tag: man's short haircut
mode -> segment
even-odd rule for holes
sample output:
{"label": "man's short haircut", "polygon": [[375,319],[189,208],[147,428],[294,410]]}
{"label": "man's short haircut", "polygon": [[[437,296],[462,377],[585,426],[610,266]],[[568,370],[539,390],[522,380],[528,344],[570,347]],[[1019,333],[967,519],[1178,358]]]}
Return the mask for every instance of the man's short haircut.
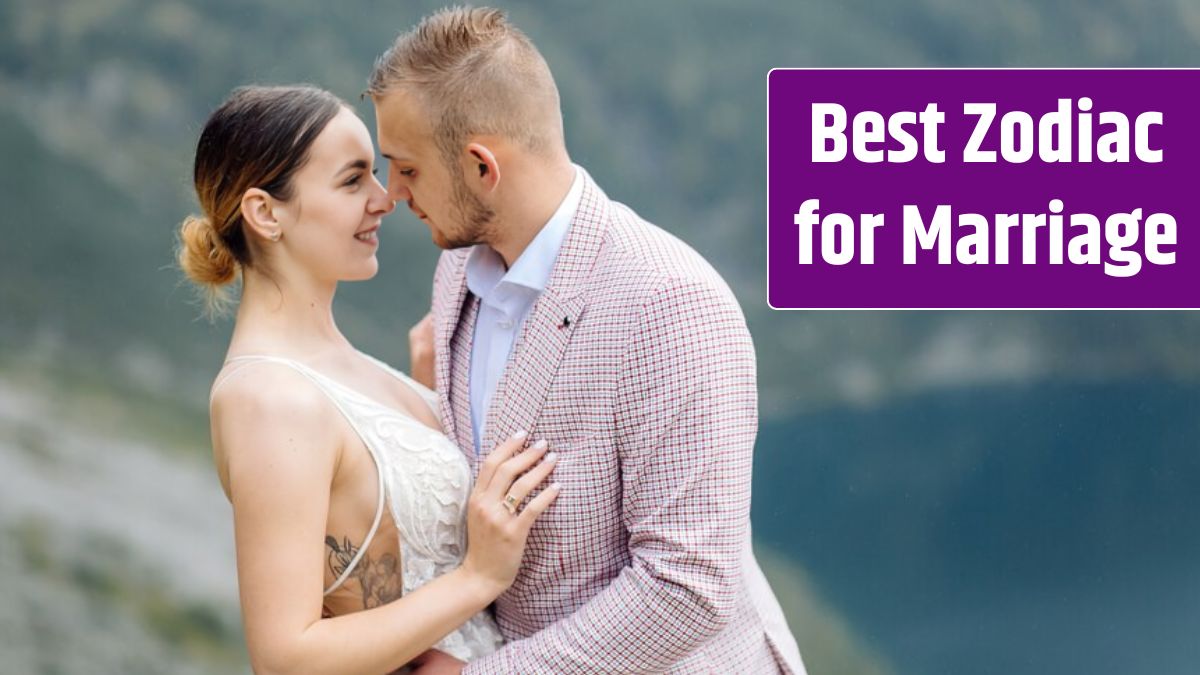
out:
{"label": "man's short haircut", "polygon": [[537,154],[547,154],[563,145],[562,119],[558,92],[547,63],[526,35],[508,21],[503,11],[491,8],[449,7],[426,17],[417,26],[398,36],[393,45],[376,60],[366,92],[376,100],[400,88],[414,95],[428,114],[439,150],[449,162],[454,162],[471,135],[499,135]]}

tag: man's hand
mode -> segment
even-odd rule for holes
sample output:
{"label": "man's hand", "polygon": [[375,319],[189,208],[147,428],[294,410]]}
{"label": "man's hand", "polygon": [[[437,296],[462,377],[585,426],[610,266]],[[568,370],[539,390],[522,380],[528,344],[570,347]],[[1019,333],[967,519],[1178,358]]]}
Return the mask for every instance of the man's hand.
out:
{"label": "man's hand", "polygon": [[412,668],[411,675],[460,675],[467,663],[434,648],[423,653],[411,661],[408,665]]}
{"label": "man's hand", "polygon": [[410,353],[410,372],[413,379],[431,389],[435,389],[435,352],[433,318],[432,313],[428,313],[409,331]]}

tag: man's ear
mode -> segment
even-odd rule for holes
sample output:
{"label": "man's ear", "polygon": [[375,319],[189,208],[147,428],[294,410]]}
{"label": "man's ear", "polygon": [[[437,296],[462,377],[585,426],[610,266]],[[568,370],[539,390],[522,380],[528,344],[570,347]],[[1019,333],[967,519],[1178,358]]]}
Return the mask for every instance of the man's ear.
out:
{"label": "man's ear", "polygon": [[259,188],[250,188],[243,195],[240,206],[242,216],[249,230],[261,238],[272,241],[278,241],[282,234],[281,226],[273,211],[275,200],[270,194]]}
{"label": "man's ear", "polygon": [[472,142],[466,146],[466,160],[470,169],[468,174],[470,180],[477,181],[484,192],[492,192],[498,184],[501,176],[499,162],[493,151],[487,146],[479,142]]}

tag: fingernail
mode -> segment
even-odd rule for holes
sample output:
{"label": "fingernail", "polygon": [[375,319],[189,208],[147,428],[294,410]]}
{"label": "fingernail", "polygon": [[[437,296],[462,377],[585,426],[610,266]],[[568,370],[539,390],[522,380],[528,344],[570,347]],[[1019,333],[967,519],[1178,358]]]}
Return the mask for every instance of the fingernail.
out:
{"label": "fingernail", "polygon": [[554,490],[560,490],[561,488],[561,484],[557,482],[553,482],[549,487]]}
{"label": "fingernail", "polygon": [[547,447],[548,443],[545,439],[540,439],[531,445],[531,449],[537,450],[541,450]]}
{"label": "fingernail", "polygon": [[555,461],[557,458],[557,453],[553,452],[550,452],[545,455],[544,461],[551,462]]}
{"label": "fingernail", "polygon": [[528,431],[522,430],[515,433],[511,438],[511,440],[522,440],[528,436]]}

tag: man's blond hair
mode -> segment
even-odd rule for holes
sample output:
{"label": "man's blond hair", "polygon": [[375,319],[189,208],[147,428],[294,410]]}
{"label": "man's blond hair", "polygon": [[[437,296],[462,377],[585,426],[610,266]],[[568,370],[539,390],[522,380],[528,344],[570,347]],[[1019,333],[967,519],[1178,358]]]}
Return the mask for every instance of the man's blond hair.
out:
{"label": "man's blond hair", "polygon": [[503,11],[491,8],[450,7],[426,17],[417,26],[397,37],[393,45],[376,60],[366,91],[375,101],[400,88],[416,96],[429,116],[438,148],[449,162],[454,162],[469,138],[475,135],[499,135],[537,154],[548,154],[564,145],[559,95],[548,65],[528,37],[508,21]]}

